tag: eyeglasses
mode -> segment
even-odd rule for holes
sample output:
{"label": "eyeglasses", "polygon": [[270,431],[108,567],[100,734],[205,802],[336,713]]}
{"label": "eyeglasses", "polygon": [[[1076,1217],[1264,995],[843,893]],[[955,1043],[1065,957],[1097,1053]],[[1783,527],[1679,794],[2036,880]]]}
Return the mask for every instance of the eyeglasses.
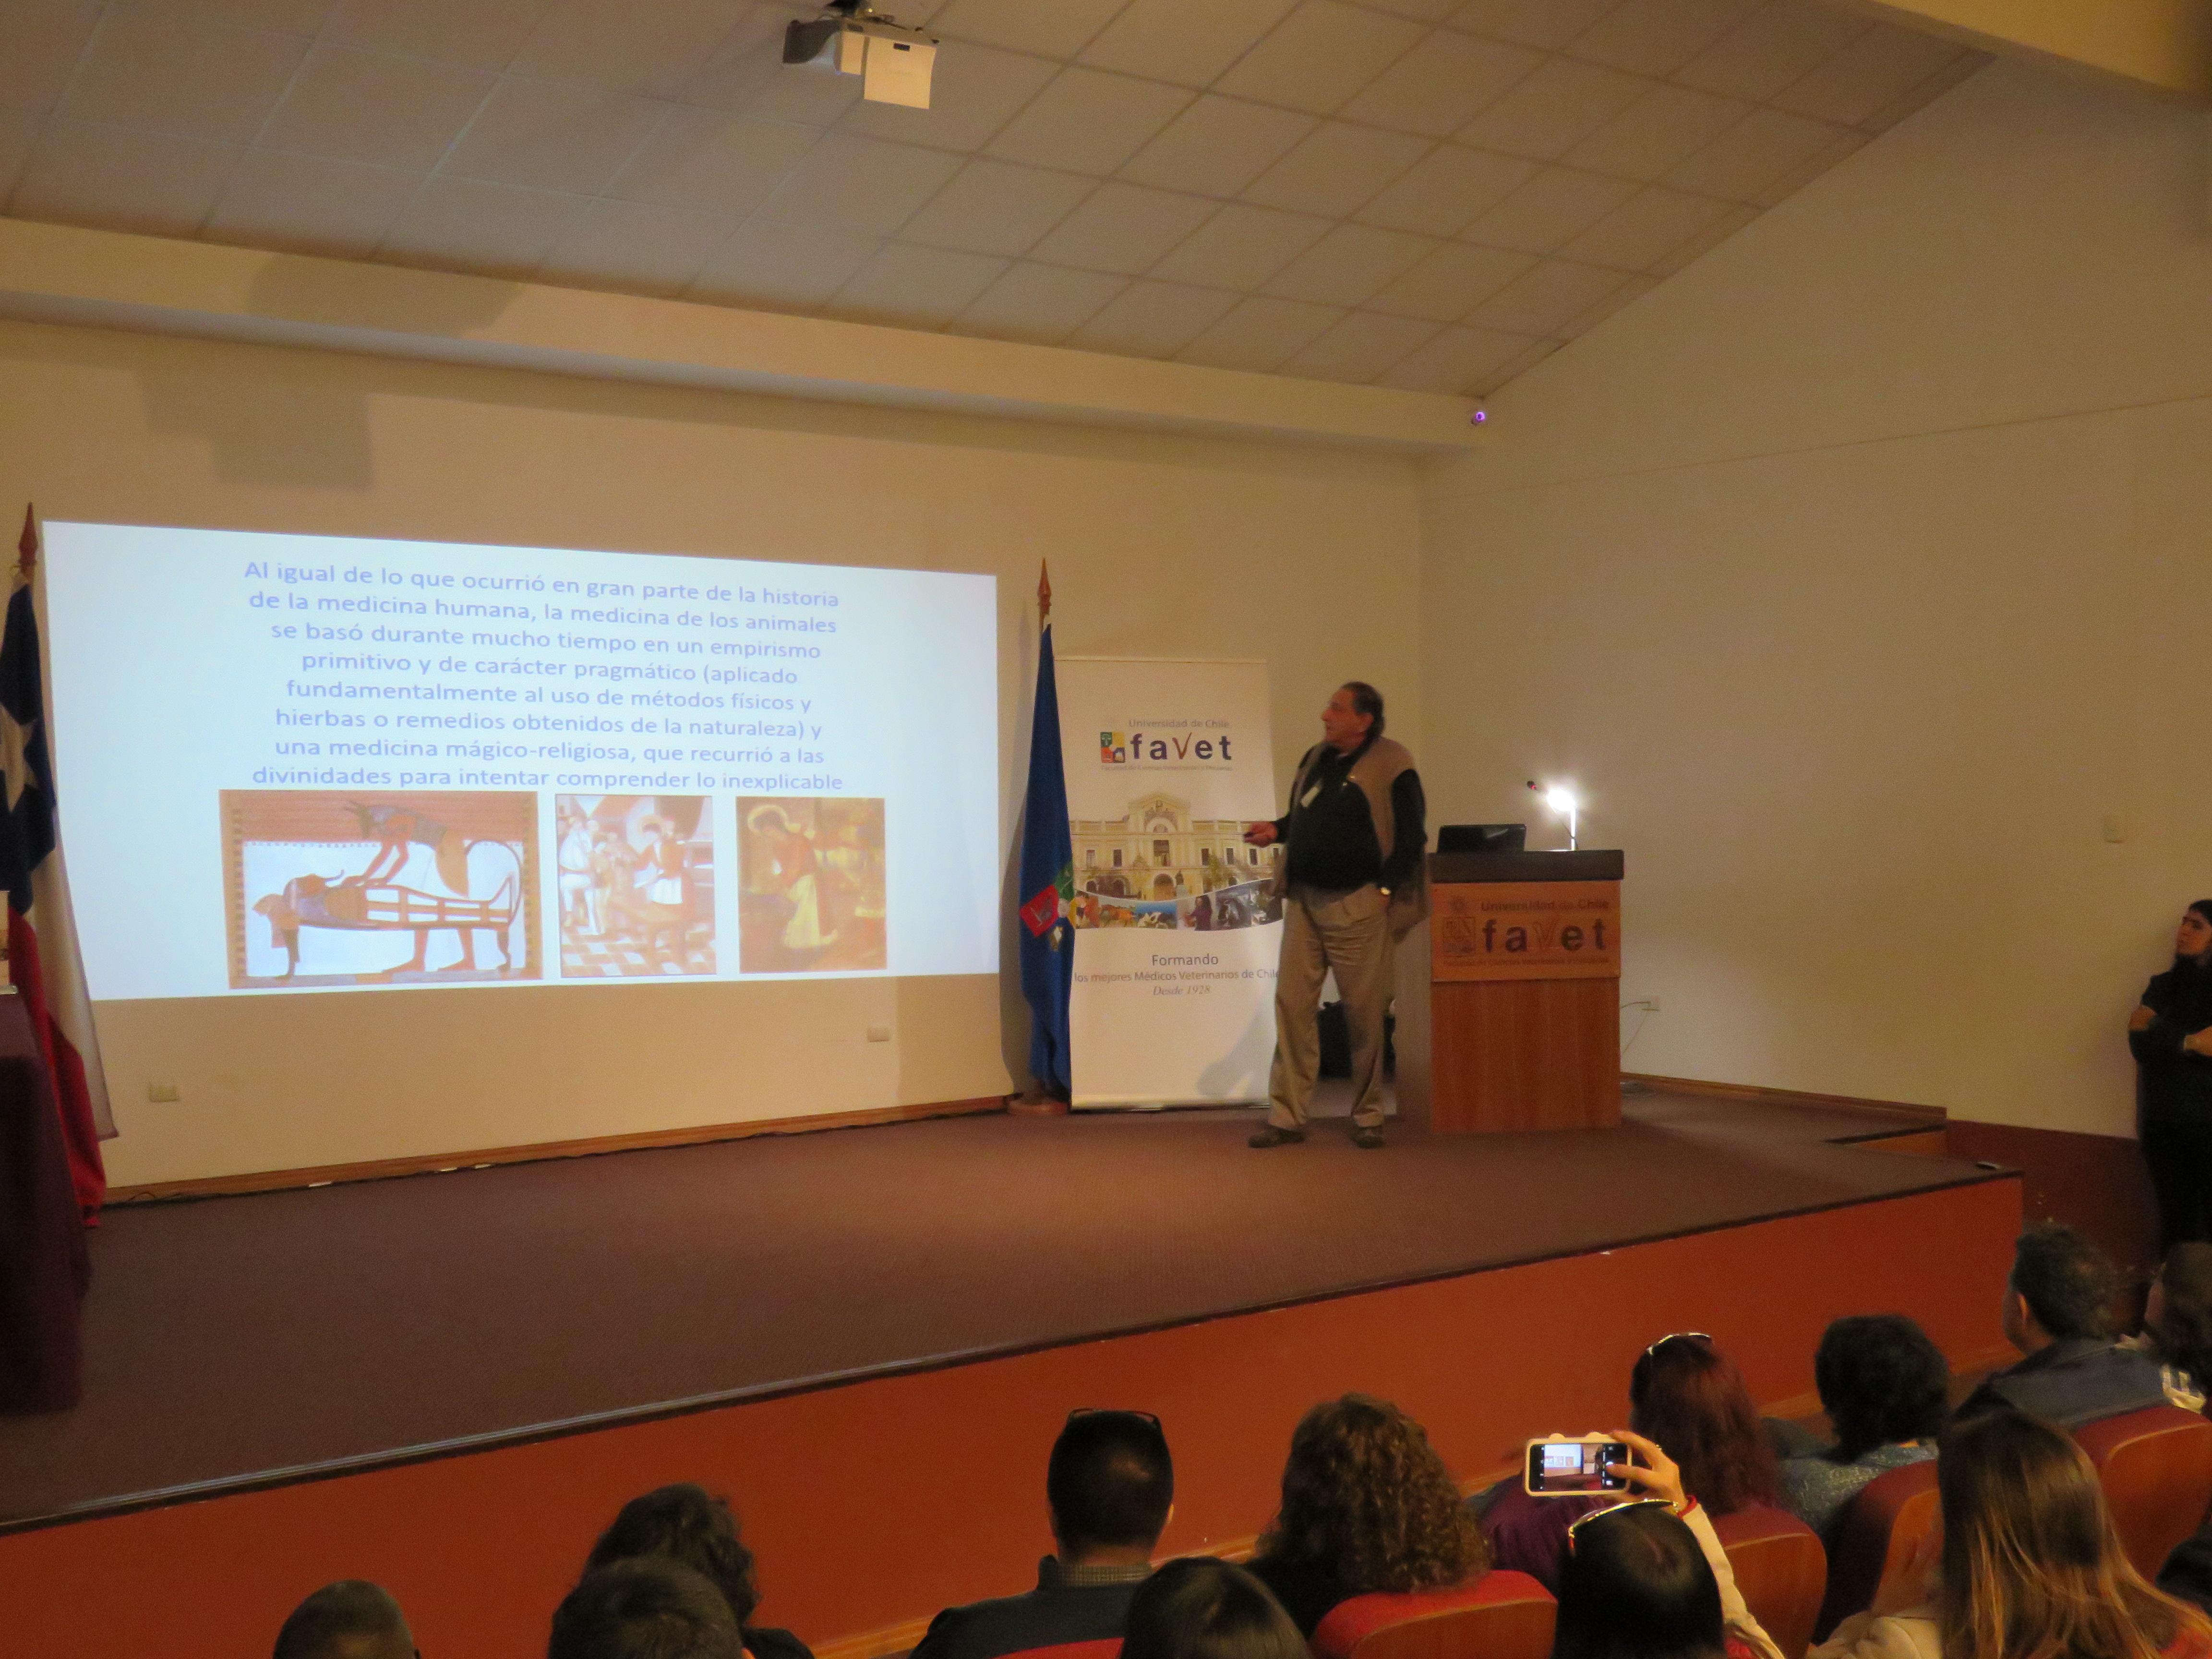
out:
{"label": "eyeglasses", "polygon": [[1714,1340],[1711,1334],[1694,1331],[1683,1331],[1666,1334],[1649,1346],[1644,1351],[1645,1357],[1650,1357],[1661,1347],[1671,1342],[1681,1340],[1697,1340],[1711,1344]]}
{"label": "eyeglasses", "polygon": [[1571,1554],[1576,1547],[1577,1533],[1590,1523],[1635,1508],[1658,1505],[1667,1507],[1671,1514],[1674,1507],[1669,1500],[1662,1498],[1651,1497],[1627,1500],[1617,1504],[1589,1512],[1571,1522],[1567,1529],[1567,1544]]}

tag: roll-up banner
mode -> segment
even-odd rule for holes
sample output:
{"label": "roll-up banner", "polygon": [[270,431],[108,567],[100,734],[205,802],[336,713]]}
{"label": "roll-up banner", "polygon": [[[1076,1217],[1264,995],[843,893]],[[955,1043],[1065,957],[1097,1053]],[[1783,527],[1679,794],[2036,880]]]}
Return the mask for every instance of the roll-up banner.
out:
{"label": "roll-up banner", "polygon": [[1070,1020],[1074,1107],[1262,1101],[1275,1037],[1272,1007],[1282,921],[1273,885],[1280,848],[1253,849],[1242,840],[1247,822],[1276,816],[1265,662],[1060,657],[1058,685],[1073,863],[1075,953]]}

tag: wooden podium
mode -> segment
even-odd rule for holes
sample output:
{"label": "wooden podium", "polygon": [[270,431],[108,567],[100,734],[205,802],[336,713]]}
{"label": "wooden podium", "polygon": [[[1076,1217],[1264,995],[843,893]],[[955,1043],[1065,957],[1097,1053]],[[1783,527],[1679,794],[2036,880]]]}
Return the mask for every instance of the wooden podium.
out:
{"label": "wooden podium", "polygon": [[1626,860],[1620,850],[1448,854],[1431,856],[1429,1125],[1435,1133],[1459,1133],[1617,1126],[1620,1118],[1619,1046],[1620,890]]}

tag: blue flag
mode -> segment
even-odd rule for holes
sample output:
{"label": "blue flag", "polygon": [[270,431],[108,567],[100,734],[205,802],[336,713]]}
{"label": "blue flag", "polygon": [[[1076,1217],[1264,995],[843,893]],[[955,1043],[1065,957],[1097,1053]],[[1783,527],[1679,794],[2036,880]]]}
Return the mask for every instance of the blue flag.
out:
{"label": "blue flag", "polygon": [[1018,890],[1021,981],[1033,1017],[1029,1067],[1040,1091],[1064,1101],[1073,1095],[1068,1022],[1074,936],[1069,916],[1073,892],[1073,855],[1060,737],[1051,630],[1048,624],[1041,639]]}

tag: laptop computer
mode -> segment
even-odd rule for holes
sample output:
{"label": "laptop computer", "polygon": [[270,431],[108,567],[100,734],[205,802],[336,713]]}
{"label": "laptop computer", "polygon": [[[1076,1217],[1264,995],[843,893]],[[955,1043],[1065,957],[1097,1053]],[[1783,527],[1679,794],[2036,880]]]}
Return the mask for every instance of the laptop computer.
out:
{"label": "laptop computer", "polygon": [[1439,854],[1499,853],[1525,851],[1526,823],[1518,823],[1501,824],[1451,824],[1438,827],[1437,849]]}

